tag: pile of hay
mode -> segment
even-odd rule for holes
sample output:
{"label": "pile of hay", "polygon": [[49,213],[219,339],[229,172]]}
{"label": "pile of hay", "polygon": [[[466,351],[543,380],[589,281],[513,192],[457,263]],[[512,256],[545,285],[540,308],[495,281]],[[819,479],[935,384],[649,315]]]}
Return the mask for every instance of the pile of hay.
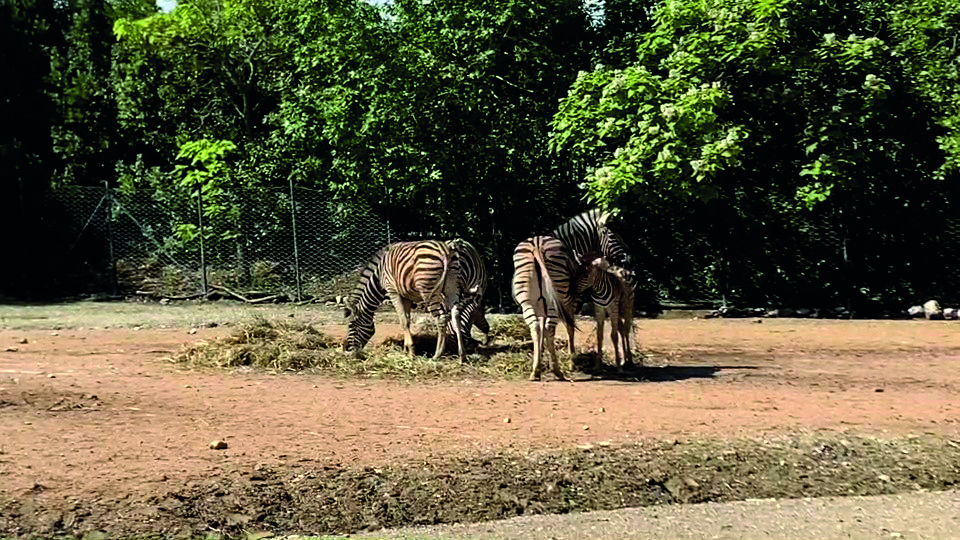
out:
{"label": "pile of hay", "polygon": [[508,316],[496,318],[491,326],[491,333],[492,339],[497,341],[520,342],[528,342],[531,340],[530,329],[522,317],[518,315],[512,315]]}
{"label": "pile of hay", "polygon": [[308,369],[328,369],[336,367],[344,355],[339,350],[339,342],[306,324],[293,321],[269,321],[265,319],[257,319],[236,329],[230,336],[210,341],[202,341],[186,348],[174,357],[175,362],[198,367],[232,368],[246,366],[283,371],[300,371]]}
{"label": "pile of hay", "polygon": [[[276,371],[296,371],[317,370],[343,377],[413,380],[471,378],[521,379],[529,375],[531,343],[527,326],[518,315],[495,320],[491,332],[493,341],[490,345],[472,346],[464,365],[456,359],[456,340],[449,337],[446,355],[438,360],[431,359],[436,345],[436,336],[431,332],[414,336],[416,356],[412,358],[403,351],[402,338],[390,338],[375,346],[369,345],[357,356],[340,351],[340,342],[304,323],[284,320],[274,321],[259,318],[234,330],[230,336],[187,346],[172,358],[174,362],[193,367],[231,369],[246,367]],[[572,367],[570,357],[560,349],[562,368],[568,372]]]}

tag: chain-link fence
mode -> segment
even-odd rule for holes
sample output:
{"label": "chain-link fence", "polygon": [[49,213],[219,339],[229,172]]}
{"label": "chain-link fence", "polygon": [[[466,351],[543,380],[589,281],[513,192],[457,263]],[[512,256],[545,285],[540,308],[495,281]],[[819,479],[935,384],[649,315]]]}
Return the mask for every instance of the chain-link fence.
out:
{"label": "chain-link fence", "polygon": [[661,208],[656,215],[626,213],[621,220],[622,231],[640,264],[640,281],[662,302],[700,303],[746,307],[841,308],[867,315],[898,311],[934,298],[944,305],[960,308],[960,276],[955,270],[960,264],[960,223],[953,218],[960,209],[960,188],[947,183],[926,183],[906,192],[857,197],[838,195],[812,209],[799,208],[791,197],[761,186],[727,199],[712,201],[708,204]]}
{"label": "chain-link fence", "polygon": [[[759,188],[736,199],[692,208],[661,209],[657,214],[623,213],[616,227],[632,247],[642,288],[638,293],[638,308],[664,302],[760,307],[775,306],[895,310],[933,298],[946,305],[960,306],[960,225],[953,218],[957,189],[947,185],[912,195],[908,206],[895,197],[832,202],[808,211]],[[391,221],[358,204],[331,202],[324,194],[305,188],[251,190],[207,204],[190,197],[171,198],[90,187],[70,187],[51,192],[42,211],[50,260],[41,263],[50,270],[50,288],[67,293],[116,293],[188,298],[216,295],[238,297],[249,300],[329,298],[348,294],[360,268],[378,248],[396,239],[421,237],[422,231],[391,230]],[[494,211],[480,220],[471,239],[487,258],[493,280],[488,289],[488,306],[502,310],[516,309],[510,293],[513,245],[528,236],[547,232],[564,220],[561,212],[576,213],[573,203],[561,209],[548,190],[536,190],[542,201],[525,203],[541,211],[520,212]]]}
{"label": "chain-link fence", "polygon": [[214,295],[231,296],[250,300],[283,298],[293,300],[346,294],[356,271],[378,249],[390,241],[390,225],[363,207],[331,202],[315,191],[304,189],[250,191],[200,212],[200,200],[166,200],[153,196],[107,188],[75,187],[54,190],[46,202],[45,214],[58,233],[52,236],[70,241],[63,249],[59,287],[76,291],[131,293],[176,298],[189,298]]}

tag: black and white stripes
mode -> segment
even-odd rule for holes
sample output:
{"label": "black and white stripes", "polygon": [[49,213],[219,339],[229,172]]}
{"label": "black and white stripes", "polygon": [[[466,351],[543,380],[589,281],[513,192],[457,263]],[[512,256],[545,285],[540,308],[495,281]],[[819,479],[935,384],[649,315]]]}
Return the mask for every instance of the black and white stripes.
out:
{"label": "black and white stripes", "polygon": [[[490,337],[490,328],[485,316],[483,300],[489,278],[488,270],[479,252],[471,243],[459,238],[448,242],[452,249],[457,251],[460,263],[458,279],[459,301],[459,322],[462,333],[465,338],[470,336],[471,327],[475,324],[480,331],[484,333],[487,341]],[[448,329],[448,333],[454,334],[452,321]]]}
{"label": "black and white stripes", "polygon": [[589,301],[594,302],[594,315],[596,322],[597,351],[593,368],[599,370],[602,366],[603,333],[605,320],[609,318],[611,326],[610,337],[614,350],[616,368],[621,371],[625,362],[629,363],[633,362],[630,334],[632,327],[634,295],[630,272],[620,267],[610,265],[605,258],[601,257],[590,262],[588,270],[584,271],[581,266],[581,276],[578,280],[578,291],[587,291]]}
{"label": "black and white stripes", "polygon": [[554,344],[554,333],[558,320],[562,320],[567,328],[571,350],[573,346],[575,286],[574,279],[576,265],[567,247],[557,238],[549,236],[537,236],[521,241],[515,249],[513,257],[515,269],[512,284],[513,297],[521,307],[524,319],[530,329],[533,343],[533,367],[529,380],[540,380],[543,370],[543,356],[545,347],[550,356],[550,369],[559,380],[565,379],[559,364]]}
{"label": "black and white stripes", "polygon": [[588,264],[598,257],[604,257],[610,264],[621,267],[630,268],[631,262],[628,248],[620,236],[609,226],[610,214],[596,209],[591,209],[572,218],[560,226],[553,232],[553,236],[561,239],[573,255],[575,261],[580,265]]}
{"label": "black and white stripes", "polygon": [[404,346],[408,353],[413,354],[413,339],[410,330],[410,313],[413,302],[421,303],[437,319],[438,337],[435,359],[442,354],[445,344],[447,326],[452,320],[461,361],[464,357],[458,305],[459,253],[446,242],[429,240],[416,242],[402,242],[391,244],[377,253],[361,272],[360,280],[347,301],[345,312],[348,322],[348,334],[342,347],[348,351],[357,351],[367,343],[374,333],[374,312],[388,297],[396,310],[404,333]]}

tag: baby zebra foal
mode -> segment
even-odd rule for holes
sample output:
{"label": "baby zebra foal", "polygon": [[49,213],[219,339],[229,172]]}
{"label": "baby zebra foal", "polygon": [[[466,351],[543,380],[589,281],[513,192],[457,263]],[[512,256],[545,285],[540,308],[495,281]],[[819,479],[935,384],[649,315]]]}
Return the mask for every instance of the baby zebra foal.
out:
{"label": "baby zebra foal", "polygon": [[[611,323],[610,334],[615,356],[615,365],[618,371],[622,371],[624,361],[629,364],[633,362],[630,338],[632,326],[634,295],[634,288],[631,284],[631,278],[628,271],[620,267],[610,265],[604,257],[593,259],[589,266],[589,270],[578,280],[578,291],[590,290],[590,299],[594,304],[597,335],[597,351],[594,364],[594,370],[601,370],[603,363],[603,332],[605,319],[609,318]],[[621,358],[621,348],[624,354]]]}
{"label": "baby zebra foal", "polygon": [[346,302],[345,315],[348,321],[348,333],[341,348],[346,351],[359,351],[374,334],[374,313],[387,297],[397,311],[404,334],[404,349],[413,356],[413,339],[410,329],[410,314],[412,303],[422,303],[437,320],[438,336],[434,360],[441,355],[445,347],[447,325],[452,322],[457,341],[460,360],[464,360],[463,340],[460,325],[458,288],[459,270],[459,254],[447,242],[429,240],[414,242],[400,242],[388,245],[375,255],[361,272],[360,280]]}
{"label": "baby zebra foal", "polygon": [[[483,298],[488,282],[488,271],[479,252],[471,243],[457,237],[447,242],[458,253],[459,259],[458,289],[459,295],[459,317],[460,329],[464,339],[471,338],[471,329],[474,324],[485,336],[485,342],[490,343],[490,325],[486,319]],[[452,319],[448,327],[448,334],[455,335],[454,322]]]}

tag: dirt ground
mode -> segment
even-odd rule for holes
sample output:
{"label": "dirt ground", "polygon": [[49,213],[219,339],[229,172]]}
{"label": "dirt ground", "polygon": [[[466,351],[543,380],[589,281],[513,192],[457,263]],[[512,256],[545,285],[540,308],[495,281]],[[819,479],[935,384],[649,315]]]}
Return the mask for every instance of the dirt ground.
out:
{"label": "dirt ground", "polygon": [[[538,383],[465,380],[420,383],[368,380],[342,380],[316,375],[286,373],[189,371],[168,361],[181,346],[227,334],[229,328],[201,328],[193,335],[185,328],[0,330],[0,535],[48,532],[78,534],[91,529],[198,533],[196,519],[186,529],[166,500],[181,506],[189,494],[231,489],[217,479],[277,475],[282,470],[312,477],[393,466],[490,456],[612,448],[618,451],[644,442],[648,449],[703,440],[717,441],[797,435],[851,437],[934,437],[953,445],[960,436],[960,323],[947,321],[858,321],[779,319],[698,320],[640,320],[634,336],[647,365],[636,379]],[[233,524],[278,522],[270,516],[239,514]],[[590,322],[582,322],[578,346],[592,347]],[[355,523],[356,530],[390,524],[382,519]],[[397,327],[379,326],[376,339],[399,334]],[[342,336],[342,326],[327,322],[318,328]],[[140,523],[140,529],[110,528],[124,520]],[[345,532],[313,524],[303,532]],[[227,449],[210,449],[214,440],[227,442]]]}

